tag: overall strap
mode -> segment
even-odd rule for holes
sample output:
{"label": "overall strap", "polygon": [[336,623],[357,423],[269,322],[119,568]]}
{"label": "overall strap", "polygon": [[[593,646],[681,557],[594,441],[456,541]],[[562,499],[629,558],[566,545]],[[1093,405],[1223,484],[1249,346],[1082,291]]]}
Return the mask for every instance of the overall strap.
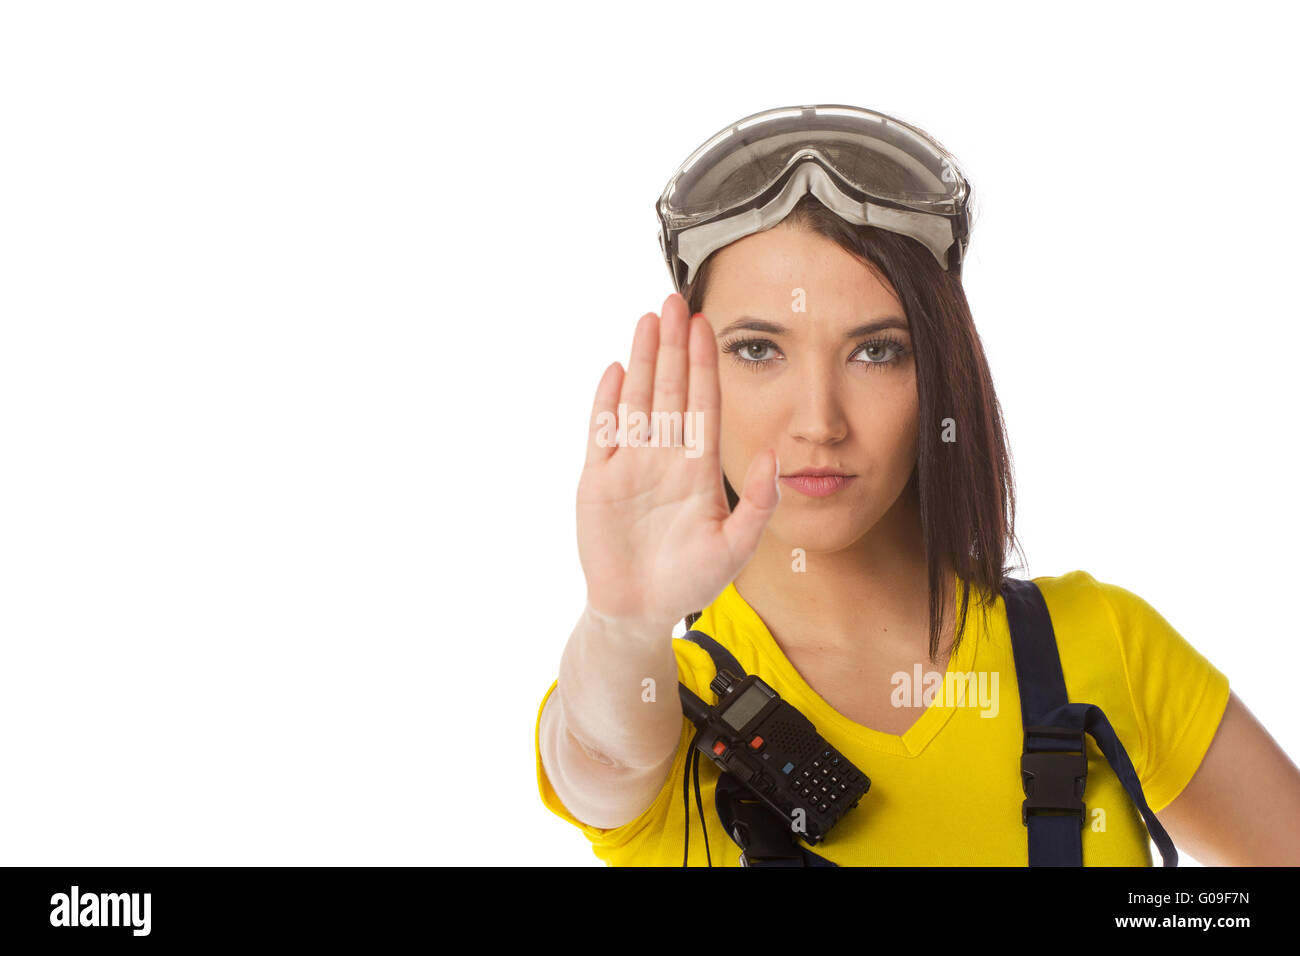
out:
{"label": "overall strap", "polygon": [[[1028,829],[1029,866],[1082,866],[1082,827],[1087,824],[1083,798],[1088,768],[1084,733],[1091,735],[1143,817],[1151,837],[1159,849],[1165,866],[1177,866],[1177,854],[1171,839],[1147,803],[1132,762],[1101,709],[1088,703],[1069,703],[1053,627],[1042,593],[1032,581],[1006,578],[1002,590],[1007,613],[1021,702],[1024,741],[1021,769],[1025,800],[1022,805],[1022,821]],[[1061,811],[1056,816],[1041,811]]]}
{"label": "overall strap", "polygon": [[[803,847],[773,811],[760,801],[730,772],[721,772],[715,788],[715,807],[726,832],[740,848],[742,865],[752,867],[771,867],[838,866]],[[691,629],[683,637],[706,649],[718,670],[727,669],[739,680],[748,675],[730,652],[706,633]],[[694,696],[691,691],[679,682],[681,690]]]}

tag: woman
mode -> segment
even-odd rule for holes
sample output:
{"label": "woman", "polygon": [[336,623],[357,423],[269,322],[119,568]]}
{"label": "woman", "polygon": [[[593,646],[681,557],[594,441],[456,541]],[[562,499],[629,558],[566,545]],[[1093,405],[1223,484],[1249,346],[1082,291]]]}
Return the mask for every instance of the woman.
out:
{"label": "woman", "polygon": [[[1014,520],[1014,496],[1000,410],[959,277],[969,234],[969,187],[951,155],[923,131],[890,117],[850,107],[804,107],[758,113],[723,130],[691,154],[660,199],[661,245],[678,292],[637,324],[628,371],[613,363],[597,387],[576,514],[588,601],[538,713],[538,784],[545,806],[584,831],[599,858],[620,865],[736,865],[740,854],[713,808],[720,769],[707,760],[698,767],[700,822],[682,799],[696,727],[683,717],[677,682],[712,705],[715,662],[700,644],[670,638],[683,615],[810,720],[826,740],[872,780],[870,790],[815,849],[820,858],[841,865],[1026,865],[1027,851],[1019,763],[1024,734],[1003,586]],[[1209,864],[1300,864],[1300,772],[1229,689],[1227,679],[1136,594],[1075,571],[1034,580],[1051,616],[1069,699],[1100,706],[1130,758],[1146,802],[1177,845]],[[1147,826],[1107,760],[1089,738],[1081,859],[1085,865],[1151,865]]]}

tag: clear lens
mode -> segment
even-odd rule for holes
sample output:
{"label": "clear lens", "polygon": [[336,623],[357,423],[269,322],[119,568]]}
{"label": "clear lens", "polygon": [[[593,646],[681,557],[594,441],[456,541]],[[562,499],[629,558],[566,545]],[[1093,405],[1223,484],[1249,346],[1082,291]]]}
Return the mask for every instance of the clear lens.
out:
{"label": "clear lens", "polygon": [[814,154],[850,187],[870,197],[924,212],[958,215],[969,189],[952,156],[932,137],[915,127],[879,113],[851,106],[806,106],[765,111],[746,118],[719,132],[692,154],[673,176],[659,203],[660,213],[670,230],[686,228],[757,198],[791,167]]}

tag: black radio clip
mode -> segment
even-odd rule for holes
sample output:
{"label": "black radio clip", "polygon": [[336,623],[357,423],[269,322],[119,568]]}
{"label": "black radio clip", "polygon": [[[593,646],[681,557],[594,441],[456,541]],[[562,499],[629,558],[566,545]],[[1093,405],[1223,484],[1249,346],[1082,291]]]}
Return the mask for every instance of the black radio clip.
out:
{"label": "black radio clip", "polygon": [[[682,684],[679,688],[685,714],[700,729],[695,738],[695,748],[736,779],[790,830],[791,840],[782,847],[768,847],[758,828],[750,827],[735,837],[747,854],[757,858],[789,850],[795,837],[814,845],[820,843],[835,824],[856,805],[870,787],[869,778],[823,738],[809,720],[754,674],[739,678],[721,667],[709,686],[720,698],[712,708]],[[746,826],[737,818],[736,828]]]}

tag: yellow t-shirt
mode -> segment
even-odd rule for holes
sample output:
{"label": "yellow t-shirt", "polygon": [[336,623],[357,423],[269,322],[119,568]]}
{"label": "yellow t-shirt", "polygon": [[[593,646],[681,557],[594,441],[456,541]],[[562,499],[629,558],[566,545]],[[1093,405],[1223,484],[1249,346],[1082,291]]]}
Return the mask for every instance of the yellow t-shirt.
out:
{"label": "yellow t-shirt", "polygon": [[[969,695],[965,704],[939,693],[901,737],[856,724],[828,706],[791,665],[759,616],[731,583],[693,625],[728,649],[748,674],[756,674],[809,719],[823,736],[871,779],[870,790],[812,851],[841,866],[1027,865],[1027,830],[1021,821],[1023,725],[1005,605],[1000,594],[992,610],[982,613],[973,587],[965,632],[947,672],[984,674],[986,696]],[[1036,579],[1050,612],[1070,701],[1095,704],[1104,712],[1135,767],[1149,806],[1158,814],[1191,780],[1213,738],[1230,697],[1228,680],[1142,598],[1120,587],[1097,581],[1083,570]],[[584,832],[597,856],[609,865],[681,866],[684,840],[683,776],[694,727],[684,716],[682,736],[671,774],[653,803],[636,820],[608,830],[578,822],[561,803],[544,771],[535,729],[538,785],[543,805]],[[1091,866],[1152,866],[1153,860],[1144,820],[1091,737],[1085,735],[1088,756],[1082,862]],[[701,754],[698,773],[713,866],[739,866],[739,849],[722,828],[713,799],[719,768]],[[708,685],[717,671],[707,651],[690,640],[673,640],[680,680],[709,705],[718,699]],[[693,782],[690,786],[689,865],[707,866]]]}

